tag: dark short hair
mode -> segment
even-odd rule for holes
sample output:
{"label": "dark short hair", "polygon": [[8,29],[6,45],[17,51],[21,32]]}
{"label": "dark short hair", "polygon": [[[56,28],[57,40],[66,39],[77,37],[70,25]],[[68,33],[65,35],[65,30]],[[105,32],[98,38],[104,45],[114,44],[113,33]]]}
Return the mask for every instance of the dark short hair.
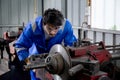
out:
{"label": "dark short hair", "polygon": [[64,18],[62,13],[58,10],[54,8],[52,9],[48,8],[50,9],[45,10],[45,11],[43,15],[43,21],[44,25],[49,24],[51,24],[55,26],[61,26],[63,24]]}

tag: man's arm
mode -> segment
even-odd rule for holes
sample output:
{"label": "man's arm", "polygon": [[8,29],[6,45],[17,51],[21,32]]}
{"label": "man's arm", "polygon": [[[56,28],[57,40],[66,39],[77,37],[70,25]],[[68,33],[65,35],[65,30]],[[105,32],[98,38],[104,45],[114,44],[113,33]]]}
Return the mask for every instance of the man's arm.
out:
{"label": "man's arm", "polygon": [[15,44],[16,51],[19,59],[21,61],[26,59],[29,55],[28,49],[31,47],[33,42],[32,43],[33,35],[32,25],[30,22],[25,28],[22,33],[18,39]]}
{"label": "man's arm", "polygon": [[65,39],[64,40],[64,44],[67,45],[72,46],[74,42],[78,41],[77,40],[73,33],[73,31],[72,26],[68,20],[67,19],[65,26],[65,28],[64,28],[66,31]]}

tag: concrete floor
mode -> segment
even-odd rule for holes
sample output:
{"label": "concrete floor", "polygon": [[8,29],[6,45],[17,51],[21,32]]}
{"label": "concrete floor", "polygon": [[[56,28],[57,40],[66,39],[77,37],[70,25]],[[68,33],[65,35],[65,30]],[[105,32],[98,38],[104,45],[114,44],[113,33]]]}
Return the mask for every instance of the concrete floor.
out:
{"label": "concrete floor", "polygon": [[9,71],[8,66],[8,64],[6,60],[5,59],[1,59],[3,60],[0,60],[1,64],[0,62],[0,75],[4,74],[5,72]]}
{"label": "concrete floor", "polygon": [[[20,71],[16,69],[12,68],[14,69],[9,69],[8,66],[8,53],[7,55],[6,51],[4,51],[4,58],[2,59],[0,59],[0,80],[30,80],[30,76],[28,71],[24,71],[24,72],[20,70]],[[1,57],[1,56],[0,55],[0,57]]]}
{"label": "concrete floor", "polygon": [[7,51],[2,52],[5,54],[3,54],[4,58],[2,59],[0,59],[0,76],[5,73],[9,71],[8,66],[8,56],[6,52]]}
{"label": "concrete floor", "polygon": [[[10,70],[8,67],[8,55],[6,51],[4,51],[3,54],[4,58],[2,59],[0,59],[0,80],[10,80],[10,74],[9,76]],[[1,56],[0,55],[0,57],[1,57]]]}

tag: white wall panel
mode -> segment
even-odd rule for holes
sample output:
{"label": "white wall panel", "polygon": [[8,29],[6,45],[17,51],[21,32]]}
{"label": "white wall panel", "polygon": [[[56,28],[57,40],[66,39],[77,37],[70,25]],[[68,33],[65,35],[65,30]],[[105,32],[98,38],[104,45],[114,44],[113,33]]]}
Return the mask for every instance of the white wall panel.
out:
{"label": "white wall panel", "polygon": [[97,32],[96,35],[96,42],[104,41],[103,40],[103,38],[101,37],[103,37],[101,32]]}
{"label": "white wall panel", "polygon": [[38,12],[38,16],[41,15],[42,15],[42,0],[38,0],[37,4],[38,6],[38,10],[37,8]]}
{"label": "white wall panel", "polygon": [[55,0],[51,0],[47,1],[49,0],[44,0],[44,10],[48,9],[49,8],[54,8],[55,6]]}
{"label": "white wall panel", "polygon": [[120,45],[120,35],[116,35],[116,44],[119,45]]}
{"label": "white wall panel", "polygon": [[1,12],[2,14],[1,9],[1,0],[0,1],[0,25],[2,22],[2,17]]}
{"label": "white wall panel", "polygon": [[11,19],[10,17],[11,21],[11,24],[15,25],[13,24],[17,25],[18,23],[18,15],[19,17],[18,12],[18,3],[19,5],[18,0],[11,0],[11,17],[10,15]]}
{"label": "white wall panel", "polygon": [[87,4],[86,0],[80,0],[79,5],[79,17],[78,15],[79,19],[79,25],[82,26],[82,24],[85,20],[85,12]]}
{"label": "white wall panel", "polygon": [[105,44],[108,45],[113,45],[113,35],[111,34],[105,34]]}
{"label": "white wall panel", "polygon": [[78,30],[77,29],[73,29],[73,32],[77,39],[78,39]]}
{"label": "white wall panel", "polygon": [[86,4],[86,0],[68,0],[67,3],[67,17],[71,22],[74,26],[81,26],[82,24],[83,21],[84,23],[85,12]]}
{"label": "white wall panel", "polygon": [[73,0],[68,0],[67,3],[67,17],[72,24],[73,22]]}
{"label": "white wall panel", "polygon": [[28,16],[29,14],[28,19],[29,21],[33,21],[34,17],[34,0],[29,0],[27,1],[28,9]]}
{"label": "white wall panel", "polygon": [[[65,0],[61,0],[61,11],[63,14],[66,19],[67,17],[67,1]],[[56,5],[57,7],[58,2]]]}
{"label": "white wall panel", "polygon": [[92,41],[90,42],[94,42],[94,32],[92,31],[88,31],[88,38]]}
{"label": "white wall panel", "polygon": [[27,23],[28,21],[28,16],[29,18],[28,13],[28,11],[27,0],[21,0],[21,7],[20,5],[21,9],[20,15],[21,19],[20,17],[20,23],[24,23],[23,22]]}
{"label": "white wall panel", "polygon": [[61,10],[61,0],[51,0],[47,1],[49,0],[44,0],[44,10],[48,9],[49,8],[55,8]]}
{"label": "white wall panel", "polygon": [[79,0],[73,0],[73,15],[72,13],[73,17],[73,24],[74,26],[78,26],[79,24],[79,8],[78,8],[80,4],[79,5]]}
{"label": "white wall panel", "polygon": [[7,25],[9,22],[8,16],[9,12],[8,13],[9,6],[7,1],[9,0],[1,0],[1,14],[2,18],[0,19],[2,19],[1,24],[3,24]]}
{"label": "white wall panel", "polygon": [[116,13],[115,15],[117,16],[115,16],[116,20],[115,23],[118,30],[120,30],[120,0],[116,0],[116,5],[115,3],[116,7],[116,11],[115,9]]}

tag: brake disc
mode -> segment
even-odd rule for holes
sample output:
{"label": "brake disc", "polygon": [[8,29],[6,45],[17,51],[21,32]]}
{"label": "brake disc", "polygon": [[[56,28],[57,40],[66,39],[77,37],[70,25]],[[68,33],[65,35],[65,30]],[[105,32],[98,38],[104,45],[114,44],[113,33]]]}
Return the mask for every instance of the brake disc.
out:
{"label": "brake disc", "polygon": [[[63,80],[67,80],[69,75],[68,76],[68,71],[71,67],[72,65],[70,56],[68,52],[65,47],[59,44],[57,44],[53,46],[50,50],[49,55],[46,59],[47,62],[51,60],[48,60],[51,58],[52,63],[51,63],[56,71],[56,67],[59,71],[57,72],[61,71],[63,71],[59,73],[61,74],[59,74],[56,76],[53,77],[55,78],[53,79],[58,80],[58,75],[60,77],[59,80],[61,78]],[[63,67],[61,70],[61,65]]]}

